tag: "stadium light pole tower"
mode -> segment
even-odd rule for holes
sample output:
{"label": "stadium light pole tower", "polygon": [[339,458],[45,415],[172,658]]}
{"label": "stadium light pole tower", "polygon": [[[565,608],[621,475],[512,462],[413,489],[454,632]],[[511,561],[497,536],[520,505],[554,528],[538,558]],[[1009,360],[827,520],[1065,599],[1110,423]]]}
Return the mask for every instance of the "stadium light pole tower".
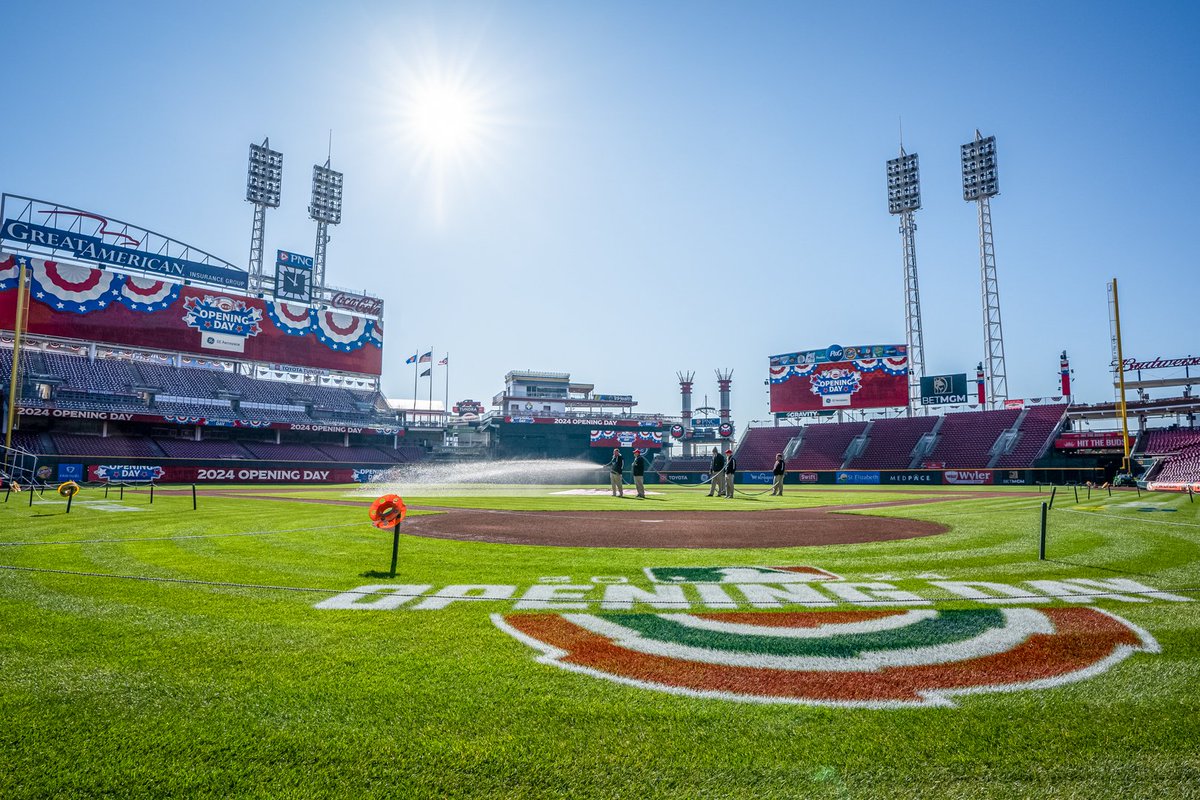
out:
{"label": "stadium light pole tower", "polygon": [[261,290],[263,283],[263,260],[265,233],[265,217],[267,208],[278,208],[280,204],[283,153],[269,149],[269,138],[265,138],[262,145],[251,144],[249,152],[246,199],[255,205],[249,261],[250,285],[252,289]]}
{"label": "stadium light pole tower", "polygon": [[921,379],[925,373],[925,365],[919,289],[915,251],[915,229],[914,212],[921,208],[919,177],[919,162],[917,154],[907,154],[901,144],[899,158],[887,161],[887,174],[889,214],[899,216],[904,264],[905,307],[909,368],[909,415],[921,407]]}
{"label": "stadium light pole tower", "polygon": [[985,334],[985,365],[990,401],[994,407],[1008,399],[1006,371],[997,276],[993,243],[990,198],[998,194],[995,136],[983,137],[976,129],[975,140],[960,146],[964,201],[977,201],[979,222],[982,304]]}
{"label": "stadium light pole tower", "polygon": [[309,209],[310,218],[317,222],[317,231],[314,255],[313,287],[322,295],[325,289],[326,253],[329,237],[327,232],[328,226],[340,224],[342,208],[343,186],[343,174],[330,168],[330,158],[322,165],[313,165],[312,194]]}

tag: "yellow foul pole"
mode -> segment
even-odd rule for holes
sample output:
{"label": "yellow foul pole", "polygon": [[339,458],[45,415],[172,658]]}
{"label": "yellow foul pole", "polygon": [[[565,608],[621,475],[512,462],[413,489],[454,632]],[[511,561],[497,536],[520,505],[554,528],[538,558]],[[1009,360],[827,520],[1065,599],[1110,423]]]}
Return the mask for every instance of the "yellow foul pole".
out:
{"label": "yellow foul pole", "polygon": [[19,376],[20,351],[25,309],[27,271],[26,262],[22,259],[18,275],[17,296],[17,302],[14,320],[14,341],[10,380],[8,414],[6,423],[4,444],[5,448],[11,447],[11,443],[20,391]]}
{"label": "yellow foul pole", "polygon": [[1123,454],[1122,471],[1130,474],[1130,453],[1126,397],[1125,376],[1119,310],[1117,279],[1113,277],[1112,284],[1112,290],[1113,308],[1117,354],[1117,364],[1119,384],[1119,403],[1123,437]]}

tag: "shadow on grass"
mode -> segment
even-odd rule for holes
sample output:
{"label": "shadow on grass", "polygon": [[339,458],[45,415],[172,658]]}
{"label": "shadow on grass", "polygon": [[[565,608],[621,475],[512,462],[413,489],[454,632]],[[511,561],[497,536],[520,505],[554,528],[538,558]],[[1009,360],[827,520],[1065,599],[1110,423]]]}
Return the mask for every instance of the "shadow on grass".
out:
{"label": "shadow on grass", "polygon": [[389,572],[373,570],[371,570],[360,573],[360,577],[369,578],[383,578],[392,579],[396,576]]}

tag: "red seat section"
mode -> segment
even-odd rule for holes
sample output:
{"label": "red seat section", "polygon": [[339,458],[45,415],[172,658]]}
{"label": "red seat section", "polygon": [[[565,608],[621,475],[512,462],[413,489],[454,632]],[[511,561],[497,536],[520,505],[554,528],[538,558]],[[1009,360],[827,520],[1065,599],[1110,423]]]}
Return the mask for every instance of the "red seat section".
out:
{"label": "red seat section", "polygon": [[879,469],[900,470],[907,469],[912,459],[912,453],[922,436],[932,431],[938,420],[936,416],[925,416],[875,420],[868,433],[868,443],[864,450],[847,467],[856,470],[874,470]]}

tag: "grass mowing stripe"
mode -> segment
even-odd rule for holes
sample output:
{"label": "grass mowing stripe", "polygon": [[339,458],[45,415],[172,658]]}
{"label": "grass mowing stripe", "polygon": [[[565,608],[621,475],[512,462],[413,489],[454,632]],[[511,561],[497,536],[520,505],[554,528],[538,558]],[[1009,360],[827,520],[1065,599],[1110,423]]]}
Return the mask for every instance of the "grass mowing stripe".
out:
{"label": "grass mowing stripe", "polygon": [[0,542],[0,546],[8,547],[83,544],[97,544],[150,541],[169,541],[193,539],[204,539],[269,535],[351,527],[367,527],[369,523],[345,523],[338,525],[328,525],[299,528],[276,530],[211,534],[202,534],[156,537],[135,537],[104,539],[93,539],[54,541],[8,542]]}

